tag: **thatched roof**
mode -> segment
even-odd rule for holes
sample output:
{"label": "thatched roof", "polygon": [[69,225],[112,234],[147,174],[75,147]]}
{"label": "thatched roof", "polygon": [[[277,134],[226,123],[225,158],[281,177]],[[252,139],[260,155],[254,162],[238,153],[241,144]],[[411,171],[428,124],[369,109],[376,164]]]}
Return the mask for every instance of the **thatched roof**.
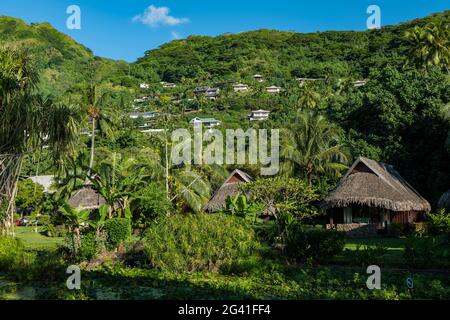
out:
{"label": "thatched roof", "polygon": [[215,193],[211,199],[203,209],[207,212],[217,212],[226,207],[226,199],[230,196],[235,196],[239,194],[239,184],[242,183],[249,182],[253,180],[248,174],[240,170],[236,169],[227,179],[224,183]]}
{"label": "thatched roof", "polygon": [[443,194],[438,202],[438,207],[444,209],[449,210],[450,212],[450,190],[447,191],[447,192]]}
{"label": "thatched roof", "polygon": [[106,203],[105,199],[96,191],[90,186],[86,186],[81,189],[74,192],[68,201],[68,204],[74,208],[79,208],[87,210],[93,210],[98,209],[101,205]]}
{"label": "thatched roof", "polygon": [[352,205],[362,205],[387,209],[393,211],[431,211],[430,205],[413,187],[408,184],[392,166],[376,161],[361,157],[352,166],[341,180],[336,188],[326,197],[322,203],[322,207],[326,209],[336,207],[346,207]]}

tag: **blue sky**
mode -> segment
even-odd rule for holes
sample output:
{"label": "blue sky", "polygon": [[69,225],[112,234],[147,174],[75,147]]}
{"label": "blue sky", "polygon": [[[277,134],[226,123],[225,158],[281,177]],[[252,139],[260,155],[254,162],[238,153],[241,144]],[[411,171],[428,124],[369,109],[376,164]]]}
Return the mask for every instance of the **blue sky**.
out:
{"label": "blue sky", "polygon": [[[145,0],[0,0],[0,15],[6,15],[24,19],[27,23],[36,22],[49,22],[59,30],[71,36],[79,42],[93,50],[95,54],[104,57],[133,61],[144,54],[146,50],[156,48],[166,42],[191,35],[217,35],[229,32],[233,33],[263,28],[304,32],[310,32],[332,30],[365,30],[368,16],[366,12],[368,6],[374,4],[381,8],[381,26],[394,24],[426,16],[430,14],[450,9],[450,1],[446,0],[317,0],[228,0],[224,1],[202,0],[173,0],[169,1]],[[65,11],[69,5],[78,5],[81,10],[81,30],[68,30],[65,22],[69,16]]]}

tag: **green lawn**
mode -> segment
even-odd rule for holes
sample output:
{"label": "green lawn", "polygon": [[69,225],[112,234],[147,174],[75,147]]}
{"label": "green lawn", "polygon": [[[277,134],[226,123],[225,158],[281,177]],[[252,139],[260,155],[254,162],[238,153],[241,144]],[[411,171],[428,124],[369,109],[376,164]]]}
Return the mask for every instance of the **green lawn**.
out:
{"label": "green lawn", "polygon": [[383,256],[380,262],[382,261],[384,265],[395,267],[403,265],[403,256],[404,246],[406,239],[402,238],[383,238],[381,237],[377,238],[346,239],[345,251],[341,254],[333,258],[333,262],[339,264],[353,264],[354,262],[352,259],[351,252],[356,251],[360,245],[360,250],[364,250],[365,247],[374,248],[381,245],[386,248],[386,252]]}
{"label": "green lawn", "polygon": [[347,239],[345,248],[351,250],[356,250],[358,245],[362,246],[375,247],[380,244],[387,248],[388,251],[403,251],[404,246],[406,239],[402,238],[364,238],[360,239]]}
{"label": "green lawn", "polygon": [[55,250],[59,244],[63,244],[64,238],[54,237],[54,238],[46,236],[40,233],[43,231],[43,227],[37,227],[37,234],[35,227],[16,227],[15,229],[16,237],[23,242],[27,249],[36,251],[47,250]]}

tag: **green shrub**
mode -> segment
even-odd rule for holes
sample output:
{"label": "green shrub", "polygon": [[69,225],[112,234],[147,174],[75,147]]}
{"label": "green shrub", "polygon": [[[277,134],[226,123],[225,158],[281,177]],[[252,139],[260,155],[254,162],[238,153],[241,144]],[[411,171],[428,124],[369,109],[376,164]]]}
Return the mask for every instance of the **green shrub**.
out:
{"label": "green shrub", "polygon": [[35,217],[38,219],[39,223],[39,225],[43,226],[47,226],[51,223],[51,219],[50,215],[40,215],[39,217]]}
{"label": "green shrub", "polygon": [[430,234],[435,235],[446,234],[450,234],[450,212],[446,213],[444,210],[440,210],[439,212],[435,214],[431,213],[428,214],[427,217],[429,221],[429,228]]}
{"label": "green shrub", "polygon": [[407,264],[413,267],[425,267],[432,266],[435,259],[436,251],[437,248],[435,243],[435,239],[431,238],[421,238],[409,237],[405,243],[404,257]]}
{"label": "green shrub", "polygon": [[84,234],[81,239],[80,259],[83,260],[89,260],[93,257],[94,257],[97,252],[97,244],[95,232],[91,231],[91,232]]}
{"label": "green shrub", "polygon": [[387,248],[381,244],[378,244],[374,247],[366,246],[362,246],[358,244],[355,251],[348,252],[351,258],[352,265],[355,265],[365,267],[376,264],[377,265],[383,265],[383,257],[387,252]]}
{"label": "green shrub", "polygon": [[388,231],[391,236],[398,237],[404,237],[413,235],[415,232],[416,228],[414,224],[408,224],[410,223],[405,224],[399,223],[391,223],[389,226],[389,231]]}
{"label": "green shrub", "polygon": [[163,219],[149,228],[146,233],[145,240],[145,253],[151,267],[178,272],[215,271],[229,272],[231,270],[238,270],[240,265],[244,264],[259,247],[259,243],[255,239],[255,234],[252,228],[245,223],[243,219],[220,214],[213,215],[200,214],[184,216],[177,215]]}
{"label": "green shrub", "polygon": [[33,259],[33,255],[25,251],[25,248],[21,241],[13,238],[0,236],[0,271],[3,272],[17,271],[18,267],[23,267],[29,264]]}
{"label": "green shrub", "polygon": [[305,227],[298,223],[293,223],[286,228],[285,247],[285,251],[287,255],[300,261],[304,261],[310,258],[316,262],[324,261],[342,252],[345,245],[345,233],[333,230],[310,229],[306,230]]}
{"label": "green shrub", "polygon": [[106,247],[108,250],[112,250],[118,247],[118,245],[127,240],[131,237],[131,223],[130,219],[124,218],[114,218],[105,221],[104,229],[106,233],[107,237],[106,242]]}

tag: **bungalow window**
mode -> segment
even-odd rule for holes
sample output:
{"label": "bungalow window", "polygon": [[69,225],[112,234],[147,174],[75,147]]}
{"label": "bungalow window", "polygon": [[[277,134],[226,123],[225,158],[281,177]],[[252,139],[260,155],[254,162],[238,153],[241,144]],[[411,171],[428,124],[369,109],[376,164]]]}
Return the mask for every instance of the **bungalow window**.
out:
{"label": "bungalow window", "polygon": [[381,221],[381,213],[377,208],[361,206],[354,206],[353,209],[353,223],[380,223]]}

